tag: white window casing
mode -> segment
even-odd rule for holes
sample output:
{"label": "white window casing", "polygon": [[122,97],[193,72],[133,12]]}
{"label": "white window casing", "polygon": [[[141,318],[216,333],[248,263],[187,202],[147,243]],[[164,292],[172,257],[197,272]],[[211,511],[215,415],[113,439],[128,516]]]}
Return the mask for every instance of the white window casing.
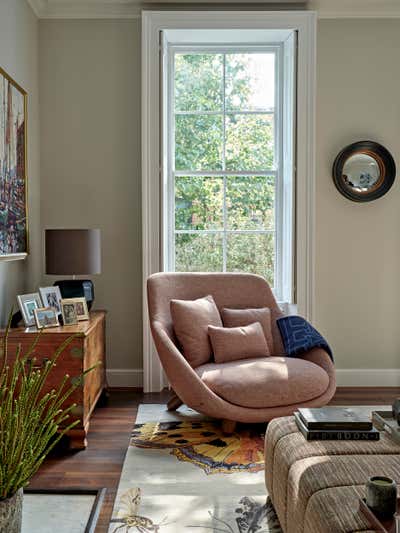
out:
{"label": "white window casing", "polygon": [[277,163],[276,170],[276,274],[275,295],[290,310],[293,303],[297,303],[297,312],[312,320],[314,301],[314,248],[315,112],[315,57],[316,17],[314,12],[236,12],[144,11],[142,17],[142,182],[143,208],[143,332],[144,392],[159,391],[166,384],[151,337],[147,313],[146,279],[150,274],[166,269],[173,269],[174,251],[170,243],[174,228],[173,212],[174,194],[171,177],[173,173],[173,123],[170,105],[161,105],[173,95],[174,76],[172,71],[173,55],[176,50],[191,50],[196,47],[231,51],[233,46],[251,49],[255,47],[273,47],[279,56],[276,84]]}

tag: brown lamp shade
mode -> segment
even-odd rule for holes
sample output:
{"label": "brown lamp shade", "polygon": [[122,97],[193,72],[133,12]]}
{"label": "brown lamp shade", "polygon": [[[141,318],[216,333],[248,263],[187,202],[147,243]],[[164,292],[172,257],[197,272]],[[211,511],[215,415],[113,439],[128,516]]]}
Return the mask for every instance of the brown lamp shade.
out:
{"label": "brown lamp shade", "polygon": [[101,271],[101,252],[100,229],[46,229],[45,234],[46,274],[55,275],[84,275],[99,274]]}

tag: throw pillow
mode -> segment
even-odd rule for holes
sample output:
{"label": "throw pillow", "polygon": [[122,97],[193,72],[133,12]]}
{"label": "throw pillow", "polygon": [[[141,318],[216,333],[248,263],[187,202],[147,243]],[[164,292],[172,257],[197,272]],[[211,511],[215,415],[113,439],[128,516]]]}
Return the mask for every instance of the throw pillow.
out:
{"label": "throw pillow", "polygon": [[261,324],[256,322],[246,326],[229,328],[209,326],[208,330],[214,354],[214,359],[216,363],[223,363],[236,360],[259,357],[265,357],[270,355],[269,347],[265,338]]}
{"label": "throw pillow", "polygon": [[223,323],[225,327],[230,327],[246,326],[255,322],[259,322],[262,326],[267,343],[271,354],[274,354],[274,347],[271,322],[271,312],[269,308],[266,307],[262,308],[232,309],[224,308],[221,313]]}
{"label": "throw pillow", "polygon": [[221,318],[217,307],[212,296],[210,295],[193,301],[187,300],[171,300],[170,307],[174,330],[177,338],[182,348],[184,356],[192,367],[196,367],[209,362],[212,356],[212,350],[208,334],[208,325],[222,326]]}

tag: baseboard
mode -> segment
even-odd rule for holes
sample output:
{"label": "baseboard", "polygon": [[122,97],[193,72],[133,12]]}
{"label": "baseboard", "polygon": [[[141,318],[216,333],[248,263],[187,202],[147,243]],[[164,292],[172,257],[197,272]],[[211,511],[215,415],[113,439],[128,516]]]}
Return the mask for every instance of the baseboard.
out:
{"label": "baseboard", "polygon": [[336,369],[337,386],[341,387],[400,387],[400,368],[398,369]]}
{"label": "baseboard", "polygon": [[106,369],[107,381],[109,388],[143,388],[143,369]]}

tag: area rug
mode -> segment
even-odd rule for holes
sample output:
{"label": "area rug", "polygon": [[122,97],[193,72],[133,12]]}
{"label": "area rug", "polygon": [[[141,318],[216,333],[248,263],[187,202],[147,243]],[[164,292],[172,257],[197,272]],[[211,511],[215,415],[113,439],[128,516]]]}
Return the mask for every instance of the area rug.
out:
{"label": "area rug", "polygon": [[263,437],[261,430],[245,428],[228,437],[222,434],[219,424],[184,406],[176,412],[168,412],[165,405],[147,405],[140,406],[124,464],[110,526],[109,533],[121,532],[158,533],[214,532],[223,533],[282,533],[273,507],[267,497],[264,479]]}
{"label": "area rug", "polygon": [[221,423],[217,421],[199,420],[183,421],[151,422],[135,425],[132,435],[131,445],[144,448],[171,449],[170,453],[179,460],[195,464],[204,470],[206,474],[226,473],[243,471],[256,472],[264,470],[264,438],[263,434],[252,429],[246,428],[241,428],[231,436],[225,436],[221,430]]}

